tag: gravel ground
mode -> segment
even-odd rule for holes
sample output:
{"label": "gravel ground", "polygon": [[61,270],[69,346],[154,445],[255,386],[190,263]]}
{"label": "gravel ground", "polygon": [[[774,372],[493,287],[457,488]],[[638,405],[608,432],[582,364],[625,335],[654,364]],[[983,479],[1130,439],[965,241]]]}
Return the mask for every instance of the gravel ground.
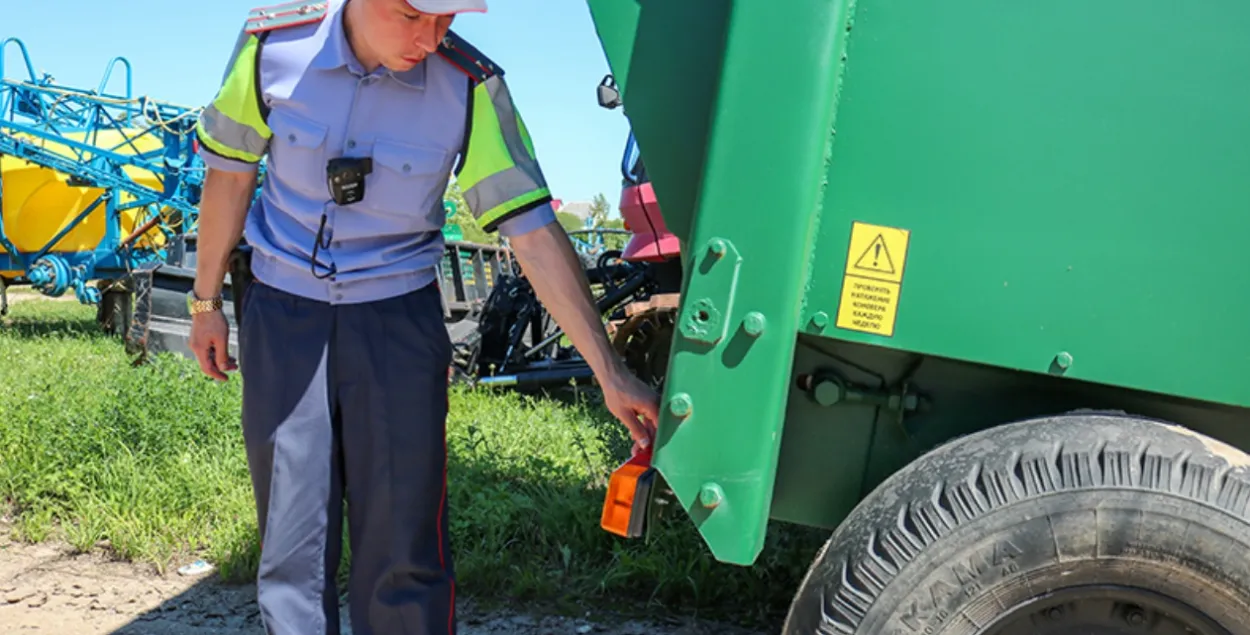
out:
{"label": "gravel ground", "polygon": [[[262,635],[252,586],[229,586],[218,583],[212,573],[195,577],[171,574],[162,577],[147,567],[109,561],[97,555],[73,555],[68,548],[57,545],[28,545],[0,537],[0,634],[105,635]],[[704,621],[665,620],[649,622],[591,614],[583,618],[555,617],[481,611],[461,602],[459,631],[460,635],[537,634],[658,635],[755,635],[760,632]],[[351,630],[345,627],[342,634],[349,635]]]}

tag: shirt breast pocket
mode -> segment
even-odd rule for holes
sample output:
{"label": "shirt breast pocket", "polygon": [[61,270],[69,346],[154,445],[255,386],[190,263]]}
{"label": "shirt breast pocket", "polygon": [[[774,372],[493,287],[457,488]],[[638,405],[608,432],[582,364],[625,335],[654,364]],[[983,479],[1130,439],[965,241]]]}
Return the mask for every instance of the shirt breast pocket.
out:
{"label": "shirt breast pocket", "polygon": [[373,148],[373,173],[367,186],[364,202],[368,208],[384,215],[400,216],[425,225],[426,230],[441,227],[444,213],[441,202],[447,185],[453,153],[436,147],[415,145],[386,140],[377,140]]}
{"label": "shirt breast pocket", "polygon": [[328,199],[330,195],[326,181],[326,165],[327,157],[326,140],[329,127],[283,109],[274,109],[270,114],[268,123],[272,131],[270,172],[278,181],[303,195],[314,198]]}

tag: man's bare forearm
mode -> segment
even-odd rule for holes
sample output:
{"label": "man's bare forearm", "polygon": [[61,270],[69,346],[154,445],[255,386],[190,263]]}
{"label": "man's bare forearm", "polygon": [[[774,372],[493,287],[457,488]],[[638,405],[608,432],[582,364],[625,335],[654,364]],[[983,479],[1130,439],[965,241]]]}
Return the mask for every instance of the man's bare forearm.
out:
{"label": "man's bare forearm", "polygon": [[558,223],[551,223],[542,228],[510,239],[511,245],[522,268],[539,299],[585,359],[598,378],[606,378],[608,372],[616,368],[618,360],[611,346],[579,260],[566,234]]}
{"label": "man's bare forearm", "polygon": [[200,206],[197,242],[197,262],[194,289],[197,296],[203,299],[221,294],[230,254],[241,239],[245,220],[256,185],[256,172],[241,173],[209,169],[206,177]]}

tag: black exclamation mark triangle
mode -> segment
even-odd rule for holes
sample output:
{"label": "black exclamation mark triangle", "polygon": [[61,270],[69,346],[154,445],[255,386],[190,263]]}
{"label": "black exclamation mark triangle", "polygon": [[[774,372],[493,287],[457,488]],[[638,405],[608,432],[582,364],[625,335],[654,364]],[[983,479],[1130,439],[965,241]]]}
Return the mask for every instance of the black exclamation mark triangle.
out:
{"label": "black exclamation mark triangle", "polygon": [[859,258],[855,261],[854,268],[862,270],[885,274],[895,274],[895,268],[883,235],[878,234]]}

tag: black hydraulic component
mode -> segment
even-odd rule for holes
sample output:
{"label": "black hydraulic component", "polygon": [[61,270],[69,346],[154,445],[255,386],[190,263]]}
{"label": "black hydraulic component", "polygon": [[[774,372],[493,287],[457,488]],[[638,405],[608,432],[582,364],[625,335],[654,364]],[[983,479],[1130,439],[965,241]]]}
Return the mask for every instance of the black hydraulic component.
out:
{"label": "black hydraulic component", "polygon": [[587,380],[593,378],[593,373],[589,367],[583,363],[566,366],[540,370],[527,370],[510,374],[483,377],[475,380],[476,385],[491,387],[535,387],[540,386],[563,385],[575,380]]}

